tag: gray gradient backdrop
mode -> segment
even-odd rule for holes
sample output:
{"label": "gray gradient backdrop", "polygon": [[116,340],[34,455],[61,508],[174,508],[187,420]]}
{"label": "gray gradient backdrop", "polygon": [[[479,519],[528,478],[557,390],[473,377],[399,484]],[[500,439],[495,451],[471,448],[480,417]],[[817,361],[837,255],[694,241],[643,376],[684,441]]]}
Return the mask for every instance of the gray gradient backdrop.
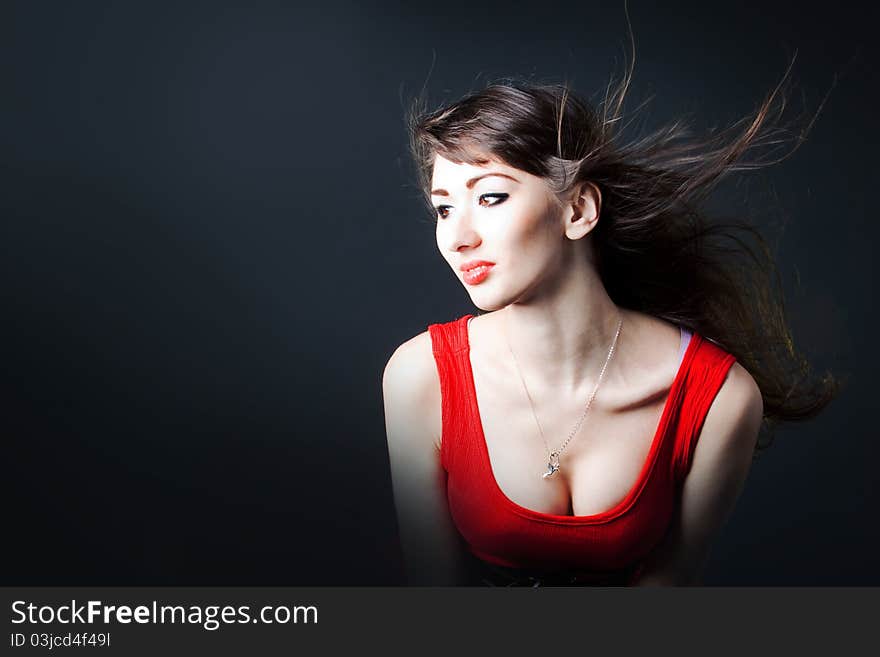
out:
{"label": "gray gradient backdrop", "polygon": [[[2,290],[3,582],[7,584],[396,584],[402,582],[385,446],[380,382],[384,363],[398,344],[426,328],[474,309],[435,248],[431,219],[423,214],[406,154],[402,101],[426,85],[434,102],[447,101],[500,75],[523,75],[546,81],[570,80],[588,98],[621,70],[628,32],[622,3],[327,2],[312,5],[285,2],[121,3],[5,2],[0,10],[0,194]],[[808,142],[784,164],[724,185],[714,203],[725,212],[747,212],[764,226],[787,225],[777,247],[795,336],[819,366],[849,378],[844,395],[817,421],[781,431],[775,445],[754,467],[739,505],[717,542],[705,581],[709,584],[880,585],[876,432],[873,416],[877,370],[873,248],[876,239],[876,14],[848,1],[810,10],[802,3],[633,2],[629,6],[638,49],[632,100],[655,96],[645,115],[650,127],[689,114],[697,130],[731,122],[752,109],[779,79],[796,49],[794,111],[815,109],[837,75],[838,80]]]}

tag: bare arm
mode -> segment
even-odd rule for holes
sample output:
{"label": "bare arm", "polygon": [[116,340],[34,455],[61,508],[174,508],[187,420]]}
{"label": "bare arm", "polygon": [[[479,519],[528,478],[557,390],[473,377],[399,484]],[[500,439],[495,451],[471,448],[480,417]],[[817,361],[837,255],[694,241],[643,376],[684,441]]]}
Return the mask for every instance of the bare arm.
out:
{"label": "bare arm", "polygon": [[650,557],[636,585],[685,586],[700,585],[713,540],[733,510],[747,478],[763,413],[763,404],[759,388],[750,375],[740,364],[734,362],[706,417],[693,456],[691,467],[683,486],[680,506],[676,510],[669,532],[663,542]]}
{"label": "bare arm", "polygon": [[465,580],[461,540],[450,516],[446,496],[446,474],[440,463],[441,400],[439,379],[431,350],[430,335],[425,332],[401,345],[388,361],[383,374],[383,391],[387,439],[396,512],[409,583],[413,585],[460,585]]}

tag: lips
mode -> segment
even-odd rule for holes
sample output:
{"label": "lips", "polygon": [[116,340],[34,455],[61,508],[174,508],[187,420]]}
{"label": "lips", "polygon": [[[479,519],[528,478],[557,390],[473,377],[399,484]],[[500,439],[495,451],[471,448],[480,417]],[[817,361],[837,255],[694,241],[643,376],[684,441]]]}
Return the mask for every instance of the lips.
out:
{"label": "lips", "polygon": [[460,270],[465,272],[481,266],[492,266],[496,263],[492,262],[483,260],[475,260],[471,261],[468,261],[460,265]]}
{"label": "lips", "polygon": [[476,285],[484,281],[489,275],[490,271],[494,268],[494,264],[486,261],[472,261],[461,266],[463,273],[463,278],[466,283],[470,285]]}

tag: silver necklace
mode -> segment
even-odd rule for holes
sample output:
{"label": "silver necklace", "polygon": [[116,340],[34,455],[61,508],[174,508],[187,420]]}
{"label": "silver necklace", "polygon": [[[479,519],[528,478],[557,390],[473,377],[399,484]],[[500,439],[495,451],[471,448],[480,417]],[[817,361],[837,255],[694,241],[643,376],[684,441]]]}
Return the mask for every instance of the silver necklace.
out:
{"label": "silver necklace", "polygon": [[622,317],[620,318],[616,332],[604,364],[601,370],[595,386],[589,398],[582,414],[567,438],[558,450],[552,450],[548,444],[535,410],[533,402],[521,372],[518,362],[507,337],[506,320],[506,315],[504,325],[505,339],[528,399],[532,413],[549,456],[546,472],[542,473],[542,478],[549,478],[559,470],[560,466],[559,458],[561,454],[578,431],[590,407],[602,381],[607,367],[615,350],[622,326]]}

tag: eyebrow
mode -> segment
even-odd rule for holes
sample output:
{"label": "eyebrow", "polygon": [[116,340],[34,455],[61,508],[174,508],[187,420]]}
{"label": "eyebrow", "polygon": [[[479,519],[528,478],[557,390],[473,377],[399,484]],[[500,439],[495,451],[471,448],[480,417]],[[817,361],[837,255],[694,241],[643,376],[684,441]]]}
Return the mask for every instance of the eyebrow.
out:
{"label": "eyebrow", "polygon": [[[497,176],[504,177],[518,183],[521,182],[512,176],[499,172],[489,172],[470,179],[465,183],[467,188],[471,189],[477,181],[490,176]],[[431,191],[431,195],[449,196],[449,192],[444,189],[435,189]]]}

